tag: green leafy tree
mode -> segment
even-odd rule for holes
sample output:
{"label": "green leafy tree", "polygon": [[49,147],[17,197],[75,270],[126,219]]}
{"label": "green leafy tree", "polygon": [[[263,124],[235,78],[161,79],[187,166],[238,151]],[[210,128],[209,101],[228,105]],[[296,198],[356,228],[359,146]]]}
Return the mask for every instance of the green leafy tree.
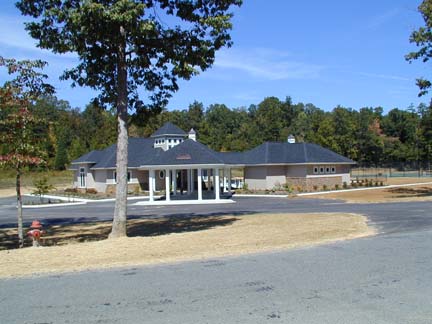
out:
{"label": "green leafy tree", "polygon": [[[214,61],[216,51],[224,46],[231,46],[229,31],[232,28],[230,6],[241,4],[241,0],[225,0],[221,1],[209,0],[196,1],[182,0],[89,0],[85,1],[55,0],[19,0],[17,6],[23,14],[33,17],[34,21],[26,24],[26,28],[32,37],[38,40],[38,46],[59,53],[76,52],[80,61],[76,67],[64,73],[63,78],[73,80],[73,85],[88,86],[99,91],[98,104],[116,107],[118,126],[117,153],[117,184],[115,208],[112,229],[110,237],[126,236],[127,181],[128,108],[143,112],[160,108],[165,105],[172,92],[178,90],[178,79],[188,79],[211,66]],[[138,94],[141,87],[150,95],[145,103]]]}
{"label": "green leafy tree", "polygon": [[57,144],[57,148],[54,163],[54,168],[57,170],[65,170],[68,163],[67,148],[67,138],[66,133],[65,133],[60,136]]}
{"label": "green leafy tree", "polygon": [[[420,59],[425,63],[429,61],[432,57],[432,0],[425,0],[419,5],[418,9],[424,19],[425,25],[414,31],[412,33],[410,36],[410,42],[416,44],[420,50],[411,52],[405,56],[406,60],[410,62]],[[419,95],[420,96],[427,94],[429,90],[432,85],[431,81],[424,78],[418,78],[416,83],[420,90]]]}
{"label": "green leafy tree", "polygon": [[0,109],[2,118],[0,120],[0,146],[3,148],[0,156],[0,166],[4,166],[12,168],[16,171],[16,192],[18,212],[18,231],[19,247],[23,246],[24,239],[21,186],[21,176],[24,168],[30,166],[39,165],[43,163],[43,153],[38,145],[41,140],[35,134],[35,129],[42,121],[34,117],[29,108],[32,103],[43,93],[54,93],[54,88],[43,81],[48,77],[38,71],[45,67],[46,62],[40,61],[31,61],[27,60],[21,61],[0,57],[0,67],[6,67],[8,74],[14,78],[6,82],[0,89]]}

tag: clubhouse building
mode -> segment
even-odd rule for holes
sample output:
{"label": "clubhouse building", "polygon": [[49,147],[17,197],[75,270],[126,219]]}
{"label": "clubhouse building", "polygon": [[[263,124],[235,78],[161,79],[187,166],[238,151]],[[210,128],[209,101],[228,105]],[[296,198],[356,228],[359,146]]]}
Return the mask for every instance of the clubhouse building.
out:
{"label": "clubhouse building", "polygon": [[[296,143],[291,135],[286,142],[266,142],[248,151],[242,152],[216,152],[198,141],[194,129],[187,133],[169,121],[148,138],[129,138],[128,153],[128,191],[148,191],[151,202],[157,192],[171,193],[165,195],[167,201],[178,195],[187,195],[196,200],[213,199],[218,200],[231,193],[232,169],[243,169],[244,183],[248,189],[259,190],[269,190],[287,185],[306,191],[311,191],[321,187],[333,188],[337,185],[341,187],[344,182],[350,184],[350,168],[355,162],[332,151],[311,143]],[[114,192],[116,184],[116,143],[103,150],[94,150],[71,162],[71,169],[75,170],[74,179],[74,187],[84,190],[93,189],[99,192]]]}

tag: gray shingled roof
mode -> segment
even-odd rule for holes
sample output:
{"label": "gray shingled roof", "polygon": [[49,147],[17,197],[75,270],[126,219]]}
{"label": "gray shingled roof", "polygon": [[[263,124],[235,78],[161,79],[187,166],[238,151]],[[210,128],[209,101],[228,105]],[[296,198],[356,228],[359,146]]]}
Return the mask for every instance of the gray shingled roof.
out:
{"label": "gray shingled roof", "polygon": [[100,159],[103,154],[104,151],[98,150],[94,150],[87,153],[75,160],[71,162],[72,164],[85,163],[97,163]]}
{"label": "gray shingled roof", "polygon": [[[221,165],[225,164],[240,165],[290,164],[327,163],[338,163],[355,164],[355,162],[332,151],[315,144],[307,143],[293,143],[267,142],[262,144],[251,150],[244,152],[216,152],[201,143],[188,139],[165,152],[159,148],[153,148],[154,140],[150,138],[129,138],[128,155],[128,167],[132,167],[162,165],[178,165],[211,164]],[[89,163],[93,164],[91,169],[108,169],[116,167],[116,144],[115,144],[101,151],[92,151],[73,161],[72,164]]]}
{"label": "gray shingled roof", "polygon": [[276,142],[266,142],[251,150],[245,152],[241,158],[244,165],[265,164],[278,164],[282,163],[293,164],[320,163],[340,163],[355,164],[354,161],[316,144],[308,143],[298,143]]}
{"label": "gray shingled roof", "polygon": [[150,166],[157,165],[180,165],[203,164],[218,164],[222,165],[226,163],[225,162],[218,153],[212,150],[206,146],[198,142],[188,139],[168,150],[163,152],[156,156],[152,159],[142,163],[141,165],[146,165]]}
{"label": "gray shingled roof", "polygon": [[186,136],[188,134],[187,133],[175,125],[170,122],[166,122],[166,123],[152,134],[151,137],[156,137],[166,135],[182,136]]}
{"label": "gray shingled roof", "polygon": [[[155,157],[163,151],[163,150],[159,148],[155,149],[153,146],[155,140],[148,138],[129,138],[128,147],[128,167],[138,167],[144,162]],[[86,163],[92,163],[92,169],[111,168],[116,168],[116,153],[117,145],[114,144],[101,151],[93,151],[83,156],[76,160],[72,161],[72,164]],[[91,162],[89,159],[87,156],[91,156]]]}

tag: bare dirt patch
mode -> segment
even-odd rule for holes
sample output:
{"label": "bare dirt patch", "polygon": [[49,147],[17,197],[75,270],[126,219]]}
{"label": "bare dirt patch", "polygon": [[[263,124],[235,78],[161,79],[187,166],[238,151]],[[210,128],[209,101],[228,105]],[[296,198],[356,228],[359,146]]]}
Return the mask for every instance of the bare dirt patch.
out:
{"label": "bare dirt patch", "polygon": [[432,201],[432,184],[430,185],[423,185],[404,187],[375,189],[346,192],[338,192],[327,194],[307,196],[309,198],[334,199],[343,200],[348,203],[374,203],[397,202]]}
{"label": "bare dirt patch", "polygon": [[392,185],[410,184],[419,183],[423,183],[432,182],[432,177],[388,177],[385,184]]}
{"label": "bare dirt patch", "polygon": [[61,226],[52,229],[50,234],[45,238],[46,242],[60,244],[56,246],[0,251],[0,277],[12,277],[57,272],[65,272],[114,267],[151,264],[201,259],[231,255],[236,255],[319,244],[340,240],[362,237],[375,234],[374,229],[367,226],[367,219],[361,215],[342,213],[335,214],[285,214],[234,216],[202,217],[182,219],[134,220],[129,221],[128,229],[130,237],[112,240],[101,240],[96,242],[72,243],[77,241],[106,238],[109,231],[110,224],[106,222],[68,226]]}

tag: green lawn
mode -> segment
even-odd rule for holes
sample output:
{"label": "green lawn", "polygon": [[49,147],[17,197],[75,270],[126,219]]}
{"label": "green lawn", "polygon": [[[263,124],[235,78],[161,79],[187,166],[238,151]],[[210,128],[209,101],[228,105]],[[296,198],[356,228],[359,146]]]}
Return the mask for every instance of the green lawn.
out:
{"label": "green lawn", "polygon": [[[34,181],[43,177],[47,177],[49,183],[54,186],[63,186],[67,185],[72,186],[73,171],[65,170],[67,171],[30,171],[24,172],[22,178],[21,183],[23,187],[29,187],[33,186]],[[15,188],[16,174],[14,170],[10,170],[0,169],[0,189]]]}

